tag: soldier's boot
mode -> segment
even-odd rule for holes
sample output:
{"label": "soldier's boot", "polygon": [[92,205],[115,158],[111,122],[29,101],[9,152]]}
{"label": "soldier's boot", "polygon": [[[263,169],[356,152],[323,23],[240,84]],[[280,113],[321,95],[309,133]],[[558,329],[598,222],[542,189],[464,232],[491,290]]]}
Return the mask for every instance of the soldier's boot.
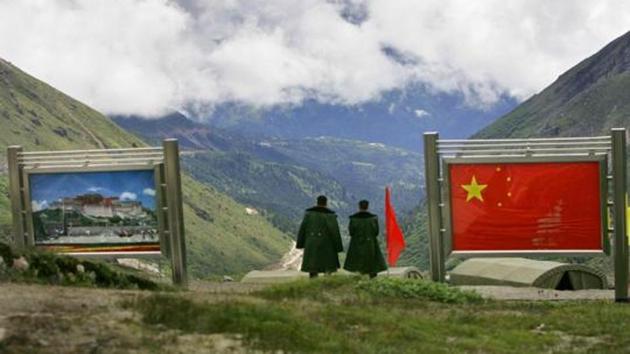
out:
{"label": "soldier's boot", "polygon": [[312,278],[316,278],[318,277],[318,273],[314,272],[310,272],[312,273],[309,273],[309,278],[314,279]]}
{"label": "soldier's boot", "polygon": [[377,274],[378,273],[370,273],[369,276],[370,279],[376,278]]}

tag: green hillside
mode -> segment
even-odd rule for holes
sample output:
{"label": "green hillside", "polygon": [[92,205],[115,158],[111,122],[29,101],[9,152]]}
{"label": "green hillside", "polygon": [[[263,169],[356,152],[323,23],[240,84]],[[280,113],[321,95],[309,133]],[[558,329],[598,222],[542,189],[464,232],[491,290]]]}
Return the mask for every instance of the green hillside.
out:
{"label": "green hillside", "polygon": [[[474,135],[473,138],[513,138],[609,135],[611,127],[623,127],[630,128],[630,32],[613,41],[598,52],[564,73],[552,84],[520,105],[514,110]],[[406,237],[411,247],[402,254],[402,263],[422,266],[425,270],[428,265],[428,255],[426,231],[426,210],[422,206],[406,220]],[[594,259],[588,262],[605,270],[610,269],[609,259]]]}
{"label": "green hillside", "polygon": [[[18,144],[29,150],[129,147],[146,145],[141,140],[121,129],[105,116],[21,71],[9,63],[0,59],[0,120],[2,128],[0,132],[0,146],[2,158],[0,168],[0,230],[7,230],[10,220],[4,171],[4,154],[8,145]],[[272,226],[262,215],[246,215],[245,207],[214,189],[206,187],[185,175],[183,181],[185,217],[191,274],[200,277],[216,274],[239,273],[273,263],[287,250],[290,244],[290,237]]]}
{"label": "green hillside", "polygon": [[213,186],[222,192],[229,195],[238,201],[269,213],[269,217],[276,226],[288,232],[294,232],[305,208],[314,202],[314,196],[321,194],[327,195],[331,201],[331,206],[342,214],[350,213],[351,208],[347,194],[342,185],[333,179],[321,173],[299,166],[273,162],[258,159],[251,155],[239,152],[225,152],[213,150],[203,151],[182,158],[185,170],[198,180],[209,186]]}

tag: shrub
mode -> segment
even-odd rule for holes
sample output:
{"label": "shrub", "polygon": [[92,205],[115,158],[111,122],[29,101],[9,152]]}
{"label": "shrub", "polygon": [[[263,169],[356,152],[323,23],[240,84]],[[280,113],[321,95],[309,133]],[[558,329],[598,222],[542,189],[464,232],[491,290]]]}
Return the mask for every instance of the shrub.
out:
{"label": "shrub", "polygon": [[6,265],[10,267],[14,258],[15,258],[14,254],[11,248],[7,244],[1,243],[0,244],[0,256],[4,261]]}
{"label": "shrub", "polygon": [[445,303],[467,303],[482,302],[481,296],[474,292],[461,290],[444,284],[421,280],[389,278],[380,278],[373,280],[361,280],[356,285],[357,289],[374,297],[384,298],[411,299],[420,299]]}
{"label": "shrub", "polygon": [[[9,268],[6,276],[7,280],[27,282],[40,282],[57,285],[76,285],[112,288],[136,288],[144,290],[170,289],[165,286],[161,286],[155,282],[127,272],[115,269],[105,263],[78,259],[73,257],[46,252],[34,251],[16,253],[7,245],[0,242],[0,254]],[[24,255],[29,264],[29,269],[23,273],[10,268],[14,259]],[[85,272],[81,273],[76,270],[79,264],[83,265]]]}
{"label": "shrub", "polygon": [[347,276],[326,276],[315,279],[300,279],[295,281],[273,285],[255,293],[264,298],[272,300],[275,299],[294,299],[307,298],[321,300],[326,298],[327,293],[335,292],[341,288],[347,288],[358,281],[361,277]]}

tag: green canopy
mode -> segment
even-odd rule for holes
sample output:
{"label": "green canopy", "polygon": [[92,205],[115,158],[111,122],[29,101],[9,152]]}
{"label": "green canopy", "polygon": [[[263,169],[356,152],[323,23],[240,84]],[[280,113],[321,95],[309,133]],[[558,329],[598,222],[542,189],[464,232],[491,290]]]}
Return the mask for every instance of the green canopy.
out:
{"label": "green canopy", "polygon": [[598,289],[604,289],[608,288],[606,277],[602,272],[587,266],[578,264],[568,264],[550,261],[541,261],[522,258],[474,258],[464,261],[450,272],[450,283],[456,285],[501,285],[523,287],[534,287],[562,290]]}

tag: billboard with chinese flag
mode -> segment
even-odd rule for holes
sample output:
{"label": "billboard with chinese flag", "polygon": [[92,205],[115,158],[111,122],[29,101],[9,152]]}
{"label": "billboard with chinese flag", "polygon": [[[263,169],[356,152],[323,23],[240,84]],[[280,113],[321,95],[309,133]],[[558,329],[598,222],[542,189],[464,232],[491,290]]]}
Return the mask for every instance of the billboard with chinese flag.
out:
{"label": "billboard with chinese flag", "polygon": [[605,182],[604,160],[588,160],[584,161],[552,162],[482,163],[473,162],[446,163],[445,167],[449,183],[448,197],[451,248],[454,253],[481,253],[574,252],[579,253],[602,252],[604,248],[604,238]]}

